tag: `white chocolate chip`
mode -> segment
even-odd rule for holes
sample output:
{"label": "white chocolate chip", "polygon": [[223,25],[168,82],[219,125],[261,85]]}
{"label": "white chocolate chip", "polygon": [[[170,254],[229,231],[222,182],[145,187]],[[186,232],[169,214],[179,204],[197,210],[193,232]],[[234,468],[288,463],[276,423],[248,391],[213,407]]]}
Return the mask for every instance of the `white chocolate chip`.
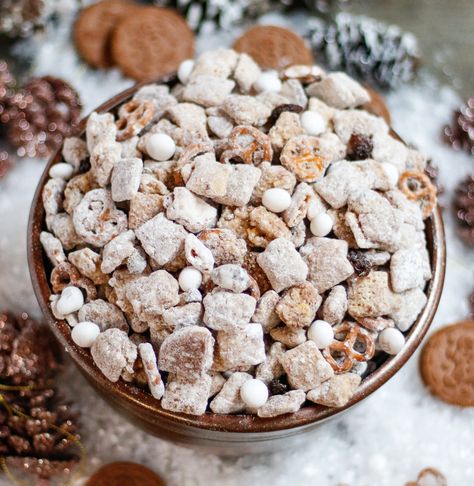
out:
{"label": "white chocolate chip", "polygon": [[333,328],[330,324],[323,320],[315,320],[312,324],[308,330],[307,337],[311,340],[316,344],[319,349],[323,349],[329,346],[333,340],[334,336]]}
{"label": "white chocolate chip", "polygon": [[186,267],[180,272],[178,280],[180,288],[185,292],[198,289],[201,285],[202,281],[202,275],[200,271],[193,267],[189,266]]}
{"label": "white chocolate chip", "polygon": [[177,74],[179,80],[182,84],[186,84],[189,80],[191,73],[194,68],[195,62],[191,59],[187,59],[181,63],[178,69]]}
{"label": "white chocolate chip", "polygon": [[73,166],[71,164],[67,163],[57,163],[52,166],[49,172],[49,176],[52,178],[57,178],[61,179],[68,180],[72,177],[74,170]]}
{"label": "white chocolate chip", "polygon": [[176,150],[176,145],[173,139],[168,135],[161,133],[152,133],[146,140],[145,144],[148,155],[155,160],[160,161],[165,161],[170,160],[173,156]]}
{"label": "white chocolate chip", "polygon": [[327,127],[327,122],[325,118],[317,112],[313,111],[306,111],[301,114],[300,120],[302,128],[305,130],[308,135],[316,136],[320,135],[326,131]]}
{"label": "white chocolate chip", "polygon": [[78,311],[84,304],[84,297],[81,290],[77,287],[73,286],[69,286],[64,288],[59,299],[56,304],[56,309],[58,313],[65,316],[74,312]]}
{"label": "white chocolate chip", "polygon": [[258,379],[251,379],[244,382],[240,389],[240,394],[241,398],[248,408],[258,408],[262,406],[267,402],[269,393],[267,387],[264,382]]}
{"label": "white chocolate chip", "polygon": [[405,344],[405,338],[403,334],[397,329],[393,328],[387,328],[381,332],[378,339],[378,343],[381,349],[388,354],[395,355],[399,353],[403,348]]}
{"label": "white chocolate chip", "polygon": [[85,322],[80,322],[72,328],[71,333],[71,337],[75,344],[81,347],[86,348],[90,348],[100,333],[100,329],[98,325],[92,322],[84,321]]}
{"label": "white chocolate chip", "polygon": [[385,162],[381,164],[381,166],[388,180],[391,187],[395,187],[396,186],[398,182],[399,176],[398,170],[396,166],[390,163],[386,162]]}
{"label": "white chocolate chip", "polygon": [[257,92],[273,92],[278,93],[282,87],[282,83],[278,76],[278,74],[274,71],[268,71],[261,74],[254,83],[254,87]]}
{"label": "white chocolate chip", "polygon": [[265,191],[262,197],[262,204],[269,210],[275,213],[280,213],[286,210],[291,204],[291,197],[289,193],[285,190],[280,188],[272,188]]}
{"label": "white chocolate chip", "polygon": [[320,213],[314,217],[311,222],[310,229],[313,235],[320,237],[323,237],[327,235],[331,232],[333,225],[333,221],[331,217],[326,213]]}

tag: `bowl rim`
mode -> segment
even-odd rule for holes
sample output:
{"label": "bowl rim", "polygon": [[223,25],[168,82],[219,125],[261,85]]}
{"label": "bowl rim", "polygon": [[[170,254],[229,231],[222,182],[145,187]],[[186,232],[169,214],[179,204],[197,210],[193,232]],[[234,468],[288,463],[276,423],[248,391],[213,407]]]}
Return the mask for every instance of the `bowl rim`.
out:
{"label": "bowl rim", "polygon": [[[408,333],[404,349],[398,354],[388,358],[373,372],[363,380],[352,397],[346,405],[340,408],[331,408],[313,404],[303,407],[297,412],[270,418],[261,418],[255,415],[219,415],[208,412],[201,416],[195,416],[167,411],[161,408],[160,401],[154,398],[146,391],[120,380],[116,383],[110,382],[95,365],[89,351],[78,347],[71,339],[69,325],[63,320],[56,320],[49,307],[49,298],[51,293],[44,263],[44,253],[38,238],[44,226],[44,210],[42,202],[42,190],[47,180],[50,167],[61,159],[62,144],[49,160],[38,183],[31,205],[27,232],[27,256],[32,285],[41,310],[54,334],[78,367],[95,386],[113,395],[115,404],[119,400],[127,405],[127,409],[136,411],[141,409],[144,414],[153,416],[157,419],[197,429],[243,434],[280,431],[313,425],[341,414],[366,398],[393,377],[415,352],[429,328],[437,310],[443,288],[446,266],[446,248],[444,226],[440,209],[438,205],[428,220],[425,231],[429,245],[430,257],[432,268],[432,277],[426,290],[427,300],[424,308]],[[142,86],[158,83],[174,83],[177,75],[173,74],[150,82],[139,83],[117,94],[94,110],[98,112],[112,111],[132,97]],[[81,136],[84,132],[88,115],[81,120],[75,135]]]}

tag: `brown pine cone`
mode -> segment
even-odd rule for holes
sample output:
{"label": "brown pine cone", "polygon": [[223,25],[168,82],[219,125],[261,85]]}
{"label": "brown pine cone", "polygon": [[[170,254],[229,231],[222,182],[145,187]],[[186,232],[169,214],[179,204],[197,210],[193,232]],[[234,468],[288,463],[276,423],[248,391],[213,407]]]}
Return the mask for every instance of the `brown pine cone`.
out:
{"label": "brown pine cone", "polygon": [[32,33],[36,28],[41,26],[44,20],[45,4],[45,0],[0,0],[0,33],[4,34],[11,37],[26,36]]}
{"label": "brown pine cone", "polygon": [[14,162],[11,156],[8,152],[4,150],[0,150],[0,180],[10,171],[14,164]]}
{"label": "brown pine cone", "polygon": [[10,72],[8,64],[5,60],[0,60],[0,131],[4,125],[8,122],[9,118],[9,110],[16,83],[15,79],[11,72]]}
{"label": "brown pine cone", "polygon": [[474,246],[474,173],[467,176],[465,180],[459,183],[454,196],[454,206],[459,225],[457,233],[467,246]]}
{"label": "brown pine cone", "polygon": [[0,382],[7,385],[44,384],[60,367],[60,349],[51,332],[46,326],[31,319],[25,313],[17,317],[10,314],[0,314]]}
{"label": "brown pine cone", "polygon": [[464,150],[474,156],[474,97],[470,97],[467,101],[460,109],[453,112],[452,123],[444,127],[443,132],[443,139],[456,150]]}
{"label": "brown pine cone", "polygon": [[47,157],[59,147],[63,139],[73,132],[80,120],[81,106],[79,95],[69,84],[60,79],[49,76],[33,79],[26,84],[21,92],[12,99],[11,117],[9,121],[8,138],[12,145],[16,147],[19,156],[37,157]]}

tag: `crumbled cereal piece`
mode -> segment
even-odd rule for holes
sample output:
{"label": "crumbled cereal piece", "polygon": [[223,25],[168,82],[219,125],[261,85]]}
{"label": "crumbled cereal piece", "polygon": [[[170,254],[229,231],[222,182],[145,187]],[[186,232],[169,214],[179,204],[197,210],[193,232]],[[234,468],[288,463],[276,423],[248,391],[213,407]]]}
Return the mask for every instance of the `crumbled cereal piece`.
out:
{"label": "crumbled cereal piece", "polygon": [[179,103],[168,110],[168,114],[173,122],[181,128],[185,130],[188,130],[193,133],[207,133],[206,129],[207,119],[204,108],[192,103]]}
{"label": "crumbled cereal piece", "polygon": [[224,377],[221,373],[215,372],[210,372],[209,375],[211,376],[212,382],[210,391],[209,396],[209,398],[213,397],[219,393],[222,389],[227,380]]}
{"label": "crumbled cereal piece", "polygon": [[88,118],[86,126],[86,135],[87,147],[90,154],[94,151],[93,150],[97,143],[102,142],[107,142],[111,143],[115,141],[117,132],[117,129],[114,120],[114,116],[110,113],[102,113],[92,112]]}
{"label": "crumbled cereal piece", "polygon": [[112,328],[100,333],[94,342],[91,348],[91,355],[96,365],[107,378],[113,382],[117,382],[124,371],[126,371],[133,374],[133,365],[137,357],[137,346],[130,340],[125,332],[118,329]]}
{"label": "crumbled cereal piece", "polygon": [[243,164],[231,165],[232,170],[226,186],[226,192],[224,196],[215,197],[214,200],[219,203],[229,206],[240,207],[245,206],[249,201],[252,195],[253,190],[260,178],[261,174],[260,169],[251,165]]}
{"label": "crumbled cereal piece", "polygon": [[296,250],[291,242],[284,238],[277,238],[269,243],[264,252],[258,255],[257,261],[267,276],[273,288],[276,292],[280,292],[291,286],[304,282],[308,274],[308,267]]}
{"label": "crumbled cereal piece", "polygon": [[184,243],[187,233],[183,227],[167,219],[163,213],[160,213],[135,230],[136,236],[141,243],[146,253],[159,265],[164,265],[174,260],[184,249]]}
{"label": "crumbled cereal piece", "polygon": [[132,230],[128,230],[117,236],[105,245],[103,250],[102,257],[101,271],[106,274],[111,273],[127,259],[134,251],[135,235]]}
{"label": "crumbled cereal piece", "polygon": [[127,229],[127,217],[125,213],[117,209],[111,197],[110,192],[105,189],[94,189],[86,194],[81,201],[75,208],[73,214],[73,223],[77,234],[87,243],[99,248],[102,247],[116,236]]}
{"label": "crumbled cereal piece", "polygon": [[297,226],[291,228],[291,240],[295,248],[300,248],[305,242],[307,234],[307,229],[305,221],[304,220],[299,222]]}
{"label": "crumbled cereal piece", "polygon": [[322,177],[327,166],[331,161],[327,154],[323,152],[319,138],[306,135],[298,135],[289,139],[283,148],[280,158],[281,164],[294,174],[299,181],[308,182],[314,182]]}
{"label": "crumbled cereal piece", "polygon": [[395,302],[389,315],[394,321],[397,327],[403,332],[409,330],[414,323],[425,306],[427,301],[427,297],[423,291],[419,288],[415,288],[399,294],[394,294],[395,298]]}
{"label": "crumbled cereal piece", "polygon": [[68,254],[68,260],[79,270],[81,274],[90,279],[97,285],[107,283],[109,277],[100,270],[102,261],[101,256],[89,248],[86,247]]}
{"label": "crumbled cereal piece", "polygon": [[206,51],[198,57],[190,76],[190,81],[201,75],[209,75],[225,79],[231,75],[236,66],[239,55],[234,50],[219,48],[220,49]]}
{"label": "crumbled cereal piece", "polygon": [[332,288],[325,300],[322,309],[322,318],[327,322],[332,325],[340,324],[344,318],[347,311],[348,303],[346,290],[342,285],[338,285]]}
{"label": "crumbled cereal piece", "polygon": [[232,121],[226,116],[224,114],[220,115],[212,115],[208,117],[207,122],[209,130],[220,139],[224,139],[228,137],[231,133],[234,127]]}
{"label": "crumbled cereal piece", "polygon": [[362,193],[360,192],[350,196],[348,202],[348,213],[346,213],[346,222],[353,232],[359,248],[373,248],[391,251],[395,250],[399,247],[401,235],[400,229],[401,223],[399,215],[390,204],[388,200],[375,191],[370,190]]}
{"label": "crumbled cereal piece", "polygon": [[348,108],[353,108],[370,101],[370,95],[362,86],[343,72],[335,72],[327,75],[307,87],[306,91],[309,96],[315,96],[331,106],[342,110]]}
{"label": "crumbled cereal piece", "polygon": [[250,211],[254,208],[250,206],[243,206],[245,207],[234,208],[224,207],[222,211],[221,216],[217,224],[218,227],[226,229],[231,230],[239,237],[246,239],[249,226]]}
{"label": "crumbled cereal piece", "polygon": [[232,292],[222,291],[207,294],[204,298],[203,302],[205,310],[203,321],[209,328],[217,330],[230,330],[237,326],[244,326],[249,323],[256,307],[256,299],[246,294],[237,294]]}
{"label": "crumbled cereal piece", "polygon": [[99,326],[101,332],[111,328],[116,328],[128,333],[129,327],[126,318],[120,309],[112,303],[100,299],[96,299],[82,306],[78,313],[78,318],[79,322],[93,322]]}
{"label": "crumbled cereal piece", "polygon": [[129,218],[129,227],[135,230],[164,210],[164,196],[157,194],[146,194],[139,192],[132,197],[130,201]]}
{"label": "crumbled cereal piece", "polygon": [[161,401],[162,408],[173,412],[184,413],[192,415],[201,415],[205,413],[212,382],[211,376],[204,374],[191,382],[182,377],[170,375],[168,379],[164,395]]}
{"label": "crumbled cereal piece", "polygon": [[64,251],[61,241],[50,233],[43,231],[40,235],[40,241],[47,256],[53,265],[56,266],[66,261],[66,257]]}
{"label": "crumbled cereal piece", "polygon": [[283,218],[287,225],[291,228],[296,226],[303,221],[303,220],[307,215],[309,206],[314,200],[316,205],[318,196],[314,193],[313,189],[306,183],[299,183],[292,196],[290,205],[287,210],[283,213]]}
{"label": "crumbled cereal piece", "polygon": [[137,158],[133,158],[129,159],[122,159],[119,163],[114,166],[111,179],[111,187],[112,199],[117,202],[126,201],[130,200],[138,191],[140,184],[143,167],[143,163],[141,159]]}
{"label": "crumbled cereal piece", "polygon": [[250,226],[247,231],[248,240],[255,246],[264,248],[272,241],[278,238],[291,240],[291,232],[282,219],[275,214],[269,211],[264,206],[259,206],[251,211],[249,215],[249,222]]}
{"label": "crumbled cereal piece", "polygon": [[185,254],[187,262],[195,268],[204,273],[212,271],[214,264],[214,258],[211,251],[193,234],[188,234],[185,239]]}
{"label": "crumbled cereal piece", "polygon": [[391,257],[390,253],[386,251],[369,250],[364,253],[364,254],[367,259],[372,266],[382,266],[386,264],[390,259]]}
{"label": "crumbled cereal piece", "polygon": [[117,269],[107,283],[113,290],[107,294],[108,300],[116,305],[125,313],[129,315],[133,314],[133,308],[126,295],[127,287],[128,284],[137,280],[141,277],[130,273],[125,269]]}
{"label": "crumbled cereal piece", "polygon": [[148,194],[155,194],[164,196],[169,194],[170,192],[164,183],[153,174],[143,173],[142,174],[140,181],[139,191]]}
{"label": "crumbled cereal piece", "polygon": [[153,103],[154,107],[154,113],[152,121],[158,121],[165,114],[168,109],[177,104],[177,101],[175,97],[169,93],[170,89],[167,85],[162,85],[150,84],[152,85],[147,85],[140,88],[133,97],[133,100],[140,101],[149,101]]}
{"label": "crumbled cereal piece", "polygon": [[189,303],[200,302],[198,303],[202,302],[202,296],[201,292],[197,289],[191,289],[180,294],[180,298],[179,305],[182,306]]}
{"label": "crumbled cereal piece", "polygon": [[261,204],[261,199],[265,191],[272,188],[280,188],[292,193],[296,185],[296,176],[283,167],[278,165],[273,165],[269,162],[262,162],[259,166],[261,173],[260,179],[254,189],[251,201],[254,204]]}
{"label": "crumbled cereal piece", "polygon": [[271,289],[271,285],[265,273],[258,263],[257,258],[260,253],[251,251],[248,251],[245,256],[243,266],[257,285],[261,294]]}
{"label": "crumbled cereal piece", "polygon": [[217,106],[222,104],[235,87],[235,82],[231,80],[210,75],[199,75],[192,78],[185,87],[182,94],[183,101],[192,102],[205,107]]}
{"label": "crumbled cereal piece", "polygon": [[173,197],[172,202],[168,205],[166,214],[169,220],[173,220],[182,225],[189,231],[193,233],[197,233],[207,228],[214,227],[217,222],[217,209],[206,202],[194,194],[186,188],[182,187],[176,187],[173,192]]}
{"label": "crumbled cereal piece", "polygon": [[225,264],[214,269],[211,274],[212,281],[219,287],[223,289],[230,290],[236,293],[241,293],[248,289],[251,283],[248,273],[240,265],[232,264]]}
{"label": "crumbled cereal piece", "polygon": [[42,194],[42,200],[44,209],[47,216],[51,215],[55,215],[59,213],[62,208],[63,196],[63,192],[67,183],[61,179],[49,179],[44,186]]}
{"label": "crumbled cereal piece", "polygon": [[406,163],[406,170],[425,171],[429,159],[425,155],[414,149],[408,149]]}
{"label": "crumbled cereal piece", "polygon": [[81,201],[86,193],[99,187],[90,170],[86,173],[78,175],[69,180],[64,190],[64,203],[63,201],[64,210],[71,216],[75,208]]}
{"label": "crumbled cereal piece", "polygon": [[398,293],[418,287],[422,288],[425,282],[424,261],[422,254],[422,252],[414,248],[409,249],[403,249],[399,250],[392,255],[390,266],[390,277],[393,290]]}
{"label": "crumbled cereal piece", "polygon": [[53,233],[60,241],[62,245],[65,250],[70,250],[74,248],[81,243],[81,239],[76,233],[72,219],[70,215],[66,213],[59,213],[55,215],[53,215],[49,218],[50,224],[51,229]]}
{"label": "crumbled cereal piece", "polygon": [[406,162],[408,154],[408,149],[406,145],[398,140],[387,134],[376,134],[373,139],[373,143],[372,158],[381,163],[389,163],[393,165],[397,168],[399,174],[403,173],[406,169]]}
{"label": "crumbled cereal piece", "polygon": [[150,341],[153,345],[154,349],[159,350],[162,344],[167,337],[171,335],[174,331],[173,327],[166,326],[163,321],[162,316],[157,316],[157,317],[150,321],[149,320]]}
{"label": "crumbled cereal piece", "polygon": [[162,315],[164,321],[167,326],[176,330],[186,326],[199,325],[202,319],[202,304],[199,302],[194,302],[183,305],[170,308],[165,310]]}
{"label": "crumbled cereal piece", "polygon": [[215,265],[219,266],[227,264],[243,264],[247,249],[246,241],[242,238],[239,238],[234,232],[228,229],[223,229],[215,228],[202,231],[198,236],[199,240],[203,242],[206,247],[210,250],[214,258]]}
{"label": "crumbled cereal piece", "polygon": [[285,111],[278,118],[274,126],[269,130],[269,136],[274,150],[281,151],[290,138],[305,134],[301,126],[299,114]]}
{"label": "crumbled cereal piece", "polygon": [[80,138],[76,137],[65,137],[63,144],[62,154],[64,161],[72,165],[74,169],[74,172],[78,172],[80,168],[82,162],[86,160],[89,155],[86,142]]}
{"label": "crumbled cereal piece", "polygon": [[302,84],[299,80],[295,79],[289,79],[283,82],[280,92],[284,97],[288,99],[290,103],[302,107],[306,107],[308,102],[308,98],[306,94]]}
{"label": "crumbled cereal piece", "polygon": [[158,270],[147,276],[143,276],[126,284],[125,291],[126,297],[132,306],[135,313],[140,319],[144,321],[157,315],[161,315],[165,309],[175,306],[179,302],[178,292],[179,288],[178,283],[174,277],[165,270]]}
{"label": "crumbled cereal piece", "polygon": [[280,362],[280,359],[284,354],[286,350],[285,346],[279,342],[275,342],[271,346],[267,355],[266,360],[257,367],[255,377],[261,380],[268,385],[272,380],[278,378],[284,374],[284,370]]}
{"label": "crumbled cereal piece", "polygon": [[349,110],[345,111],[340,111],[335,114],[333,118],[334,128],[335,132],[343,142],[347,144],[353,134],[361,135],[370,139],[372,139],[376,136],[388,134],[388,126],[382,118],[371,114],[363,110]]}
{"label": "crumbled cereal piece", "polygon": [[265,161],[271,161],[273,156],[273,151],[271,145],[270,138],[260,130],[252,126],[240,125],[233,129],[227,140],[222,142],[220,161],[223,163],[237,162],[239,161],[243,163],[257,166]]}
{"label": "crumbled cereal piece", "polygon": [[273,290],[267,290],[258,301],[256,309],[251,319],[252,322],[261,324],[265,332],[268,332],[280,323],[280,319],[275,310],[275,308],[280,299],[279,295]]}
{"label": "crumbled cereal piece", "polygon": [[265,346],[263,338],[263,331],[260,324],[247,324],[247,325],[239,327],[226,331],[221,330],[217,332],[215,357],[213,369],[216,371],[221,371],[234,370],[262,363],[266,359],[265,350]]}
{"label": "crumbled cereal piece", "polygon": [[348,253],[348,245],[345,241],[327,238],[313,237],[308,239],[305,245],[300,249],[300,253],[309,270],[308,280],[314,285],[320,294],[340,283],[344,281],[352,275],[354,270],[347,257]]}
{"label": "crumbled cereal piece", "polygon": [[357,323],[370,331],[380,332],[387,328],[390,328],[395,326],[394,320],[382,317],[366,317],[364,318],[358,318]]}
{"label": "crumbled cereal piece", "polygon": [[159,358],[159,369],[173,373],[180,377],[190,380],[198,379],[203,374],[209,370],[213,363],[214,341],[210,331],[204,327],[192,325],[178,329],[165,339],[160,349]]}
{"label": "crumbled cereal piece", "polygon": [[242,372],[235,372],[230,376],[222,387],[220,391],[210,404],[210,408],[214,413],[221,414],[237,413],[245,410],[246,406],[240,395],[240,390],[244,382],[252,379],[252,375]]}
{"label": "crumbled cereal piece", "polygon": [[[385,196],[394,208],[400,211],[403,219],[403,222],[413,226],[417,230],[421,231],[424,230],[425,225],[424,225],[422,212],[420,206],[414,201],[407,199],[403,193],[397,189],[385,192]],[[422,247],[426,246],[425,242],[423,242]]]}
{"label": "crumbled cereal piece", "polygon": [[264,125],[270,116],[272,111],[272,106],[256,99],[255,97],[236,94],[230,94],[226,99],[222,105],[222,109],[237,125],[247,125],[260,126]]}
{"label": "crumbled cereal piece", "polygon": [[161,378],[156,361],[156,356],[152,346],[150,343],[142,343],[138,345],[138,349],[143,365],[145,371],[150,392],[155,399],[162,399],[165,389],[164,384]]}
{"label": "crumbled cereal piece", "polygon": [[261,74],[261,70],[257,63],[246,53],[239,54],[237,63],[234,71],[233,76],[237,83],[242,93],[248,93],[252,89],[253,85],[260,75]]}
{"label": "crumbled cereal piece", "polygon": [[311,324],[322,301],[321,297],[317,292],[314,286],[309,282],[305,282],[289,288],[285,293],[278,303],[275,310],[282,321],[289,327],[307,327]]}
{"label": "crumbled cereal piece", "polygon": [[393,311],[395,295],[389,285],[389,277],[387,272],[381,271],[371,271],[367,276],[355,278],[349,281],[348,296],[348,313],[355,318],[374,317],[388,315]]}
{"label": "crumbled cereal piece", "polygon": [[135,136],[127,140],[119,142],[121,149],[121,158],[125,159],[126,158],[132,158],[141,157],[141,153],[138,148],[139,136]]}
{"label": "crumbled cereal piece", "polygon": [[306,395],[304,391],[300,390],[292,390],[282,395],[275,395],[269,398],[269,400],[263,406],[259,408],[257,413],[259,417],[264,418],[276,417],[284,414],[297,412],[305,401],[306,399]]}
{"label": "crumbled cereal piece", "polygon": [[190,176],[186,183],[187,188],[196,194],[213,199],[224,196],[227,191],[227,187],[232,171],[232,167],[228,165],[217,162],[213,153],[207,153],[197,156],[194,160],[193,168]]}
{"label": "crumbled cereal piece", "polygon": [[145,251],[140,247],[135,247],[131,253],[126,260],[127,267],[128,271],[132,274],[142,274],[145,270],[147,266],[147,262],[146,255]]}
{"label": "crumbled cereal piece", "polygon": [[353,234],[350,228],[346,222],[346,210],[338,210],[330,209],[326,212],[331,218],[333,222],[332,230],[335,235],[338,239],[343,240],[347,242],[350,248],[359,248]]}
{"label": "crumbled cereal piece", "polygon": [[85,291],[86,295],[86,301],[95,300],[97,297],[97,289],[91,280],[81,275],[77,269],[71,264],[67,262],[63,262],[56,266],[51,273],[50,279],[54,293],[58,293],[68,286],[75,286]]}
{"label": "crumbled cereal piece", "polygon": [[117,132],[116,139],[119,141],[123,141],[131,138],[139,134],[153,119],[155,107],[151,101],[133,99],[120,106],[118,113],[118,119],[116,122]]}
{"label": "crumbled cereal piece", "polygon": [[345,406],[352,397],[354,393],[361,381],[361,377],[354,373],[343,373],[345,374],[336,375],[319,386],[311,390],[307,394],[307,399],[317,404],[329,407],[337,407],[337,408]]}
{"label": "crumbled cereal piece", "polygon": [[286,326],[279,326],[271,329],[270,334],[272,338],[276,341],[283,343],[287,348],[293,348],[302,344],[307,340],[306,333],[305,329],[301,328],[294,328]]}
{"label": "crumbled cereal piece", "polygon": [[292,388],[307,391],[316,387],[334,376],[334,371],[321,353],[314,341],[308,340],[302,344],[288,351],[280,358],[280,362],[288,376],[288,380]]}
{"label": "crumbled cereal piece", "polygon": [[108,140],[102,141],[99,140],[92,150],[90,158],[91,172],[100,187],[105,187],[110,183],[112,171],[122,158],[121,154],[122,150],[120,143],[107,141]]}

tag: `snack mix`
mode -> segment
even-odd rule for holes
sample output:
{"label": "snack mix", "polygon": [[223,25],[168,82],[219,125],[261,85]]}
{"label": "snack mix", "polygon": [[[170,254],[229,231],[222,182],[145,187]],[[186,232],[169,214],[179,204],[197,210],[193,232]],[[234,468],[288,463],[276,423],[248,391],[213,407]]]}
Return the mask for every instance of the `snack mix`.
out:
{"label": "snack mix", "polygon": [[75,345],[89,349],[95,364],[108,379],[148,389],[165,410],[195,415],[245,413],[269,418],[299,410],[304,403],[333,407],[345,407],[362,380],[383,359],[404,349],[405,336],[428,301],[424,289],[431,277],[424,222],[436,205],[436,191],[424,172],[426,158],[392,136],[385,120],[359,108],[370,100],[367,90],[342,72],[327,73],[317,66],[294,65],[279,72],[262,70],[247,54],[222,49],[204,53],[195,61],[185,60],[178,72],[178,81],[146,85],[114,113],[91,113],[83,138],[67,138],[62,151],[63,161],[53,165],[43,191],[45,226],[40,239],[51,266],[51,310],[56,318],[68,321]]}

